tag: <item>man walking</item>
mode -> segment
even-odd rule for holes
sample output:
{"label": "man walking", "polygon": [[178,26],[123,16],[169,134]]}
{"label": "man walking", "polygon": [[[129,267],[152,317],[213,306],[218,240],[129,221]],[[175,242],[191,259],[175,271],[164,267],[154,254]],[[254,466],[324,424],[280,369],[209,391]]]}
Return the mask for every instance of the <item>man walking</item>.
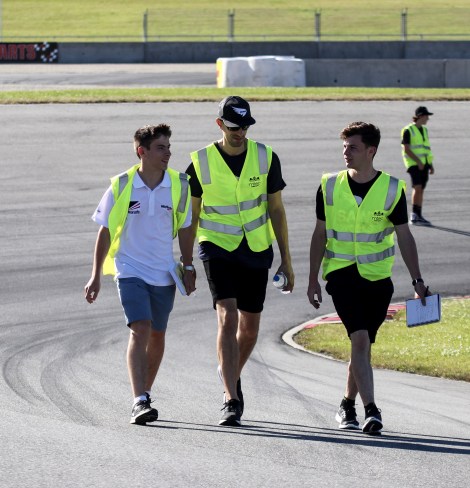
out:
{"label": "man walking", "polygon": [[100,227],[96,241],[92,275],[85,287],[85,298],[91,305],[97,298],[101,285],[101,272],[115,275],[119,296],[130,332],[127,354],[128,369],[134,401],[130,423],[143,425],[157,420],[159,412],[151,406],[151,390],[164,354],[166,328],[175,297],[175,284],[169,272],[173,259],[172,241],[178,235],[184,270],[183,282],[188,295],[195,290],[195,276],[192,261],[193,238],[191,228],[190,193],[187,175],[169,168],[171,131],[169,125],[161,124],[157,126],[145,126],[135,132],[134,139],[134,148],[140,163],[111,179],[111,185],[102,198],[92,218]]}
{"label": "man walking", "polygon": [[370,123],[355,122],[347,126],[340,134],[343,144],[343,153],[346,169],[336,174],[324,174],[317,194],[316,223],[311,242],[308,299],[315,308],[319,308],[322,301],[321,287],[318,280],[319,269],[323,262],[323,278],[327,281],[326,290],[332,297],[335,308],[345,327],[351,342],[351,356],[348,368],[345,393],[336,416],[340,429],[360,429],[355,408],[355,399],[359,393],[365,409],[365,420],[361,429],[368,434],[379,434],[383,428],[381,412],[375,404],[373,373],[371,365],[371,346],[375,341],[377,331],[385,319],[394,289],[391,279],[395,251],[394,238],[395,232],[401,253],[412,279],[411,284],[420,297],[424,298],[427,292],[419,267],[416,245],[408,225],[404,182],[374,168],[373,160],[380,142],[380,130]]}
{"label": "man walking", "polygon": [[221,139],[191,154],[192,162],[188,168],[192,195],[193,231],[199,241],[199,255],[203,262],[218,319],[217,352],[219,364],[218,372],[225,389],[223,412],[219,425],[240,426],[244,407],[244,401],[241,386],[240,374],[256,344],[266,291],[268,272],[273,260],[272,240],[276,237],[282,261],[277,271],[285,273],[288,281],[283,291],[293,291],[294,277],[289,250],[287,222],[281,192],[285,185],[282,177],[280,160],[270,147],[247,138],[247,131],[256,122],[252,116],[249,103],[239,96],[228,96],[220,102],[216,122],[222,134]]}
{"label": "man walking", "polygon": [[411,225],[429,225],[432,223],[423,217],[422,212],[424,190],[427,184],[429,178],[429,174],[434,175],[433,156],[429,141],[428,131],[426,125],[432,113],[423,105],[417,108],[413,117],[413,122],[403,128],[401,134],[402,154],[405,166],[411,178],[412,184],[412,194],[411,198],[412,206],[412,210],[409,221]]}

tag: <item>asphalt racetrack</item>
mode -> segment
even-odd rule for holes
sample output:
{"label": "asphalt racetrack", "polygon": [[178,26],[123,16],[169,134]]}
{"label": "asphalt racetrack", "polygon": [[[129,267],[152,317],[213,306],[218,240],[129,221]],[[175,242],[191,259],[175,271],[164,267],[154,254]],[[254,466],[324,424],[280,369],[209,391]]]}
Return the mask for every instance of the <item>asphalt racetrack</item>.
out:
{"label": "asphalt racetrack", "polygon": [[[153,392],[161,420],[146,427],[129,426],[131,395],[124,357],[128,336],[113,281],[106,277],[99,299],[92,307],[84,301],[83,287],[89,278],[97,226],[89,219],[111,177],[137,162],[132,149],[132,134],[142,125],[166,122],[173,128],[171,165],[183,171],[189,162],[189,152],[219,138],[215,122],[217,103],[194,103],[1,106],[1,236],[2,274],[0,348],[2,377],[0,383],[0,485],[4,488],[23,486],[48,487],[301,487],[467,487],[470,455],[470,384],[382,370],[375,371],[377,405],[382,409],[385,430],[380,438],[338,430],[334,417],[344,390],[346,364],[303,353],[284,344],[280,338],[285,331],[318,315],[334,312],[328,295],[319,311],[313,310],[306,298],[309,243],[314,224],[314,197],[323,172],[343,169],[341,142],[337,134],[349,121],[362,120],[376,123],[383,132],[375,166],[408,180],[400,156],[400,129],[409,121],[416,106],[424,103],[434,114],[428,125],[437,168],[425,193],[425,215],[436,227],[411,229],[418,243],[423,274],[432,291],[448,296],[469,294],[470,194],[470,168],[466,143],[470,120],[467,102],[414,102],[332,102],[252,103],[252,112],[258,122],[248,135],[273,147],[280,157],[287,186],[283,193],[287,212],[296,284],[293,295],[283,296],[269,285],[258,344],[242,375],[246,407],[241,429],[218,427],[223,392],[216,373],[216,320],[200,260],[195,260],[199,278],[196,296],[187,298],[178,295],[168,330],[166,354]],[[410,297],[413,291],[408,274],[399,255],[394,272],[395,302]],[[274,267],[280,263],[277,246]]]}

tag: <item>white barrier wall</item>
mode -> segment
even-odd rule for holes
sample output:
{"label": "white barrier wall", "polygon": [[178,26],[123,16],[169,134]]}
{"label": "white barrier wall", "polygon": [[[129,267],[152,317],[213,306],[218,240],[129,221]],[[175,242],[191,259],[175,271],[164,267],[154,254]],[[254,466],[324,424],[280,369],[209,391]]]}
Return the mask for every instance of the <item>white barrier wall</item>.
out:
{"label": "white barrier wall", "polygon": [[302,87],[306,87],[306,77],[305,62],[292,56],[253,56],[249,57],[218,58],[216,62],[217,74],[217,87],[251,87],[261,86]]}

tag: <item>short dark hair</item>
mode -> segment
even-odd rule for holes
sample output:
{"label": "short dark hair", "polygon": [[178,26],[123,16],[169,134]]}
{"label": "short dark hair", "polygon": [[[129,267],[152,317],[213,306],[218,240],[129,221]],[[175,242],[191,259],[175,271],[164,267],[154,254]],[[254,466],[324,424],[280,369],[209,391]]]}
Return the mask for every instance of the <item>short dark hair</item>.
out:
{"label": "short dark hair", "polygon": [[149,149],[152,142],[162,136],[171,137],[172,132],[170,127],[166,124],[160,124],[155,126],[147,125],[140,128],[135,132],[134,137],[134,146],[136,151],[139,146],[143,146],[147,149]]}
{"label": "short dark hair", "polygon": [[378,148],[380,142],[381,136],[379,128],[372,124],[364,122],[353,122],[343,129],[340,134],[340,138],[343,140],[356,135],[360,135],[363,143],[367,146],[370,146]]}

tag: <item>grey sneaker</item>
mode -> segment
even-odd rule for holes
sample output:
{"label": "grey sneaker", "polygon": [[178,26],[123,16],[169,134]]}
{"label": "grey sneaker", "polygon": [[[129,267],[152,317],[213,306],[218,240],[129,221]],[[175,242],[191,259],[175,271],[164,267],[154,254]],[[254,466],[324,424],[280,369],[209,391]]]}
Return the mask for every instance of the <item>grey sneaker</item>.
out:
{"label": "grey sneaker", "polygon": [[383,427],[381,412],[375,404],[365,410],[365,421],[362,428],[363,432],[370,435],[380,435]]}
{"label": "grey sneaker", "polygon": [[158,418],[158,412],[155,408],[151,407],[151,401],[149,396],[147,393],[147,400],[142,400],[135,403],[132,410],[130,423],[140,425],[146,425],[147,422],[155,422]]}
{"label": "grey sneaker", "polygon": [[339,408],[338,412],[336,414],[335,418],[339,424],[340,429],[354,430],[358,430],[360,429],[355,408],[354,406],[348,406],[342,403]]}
{"label": "grey sneaker", "polygon": [[219,425],[226,426],[241,426],[241,417],[240,404],[239,400],[231,399],[224,403],[222,410],[224,412],[219,422]]}

